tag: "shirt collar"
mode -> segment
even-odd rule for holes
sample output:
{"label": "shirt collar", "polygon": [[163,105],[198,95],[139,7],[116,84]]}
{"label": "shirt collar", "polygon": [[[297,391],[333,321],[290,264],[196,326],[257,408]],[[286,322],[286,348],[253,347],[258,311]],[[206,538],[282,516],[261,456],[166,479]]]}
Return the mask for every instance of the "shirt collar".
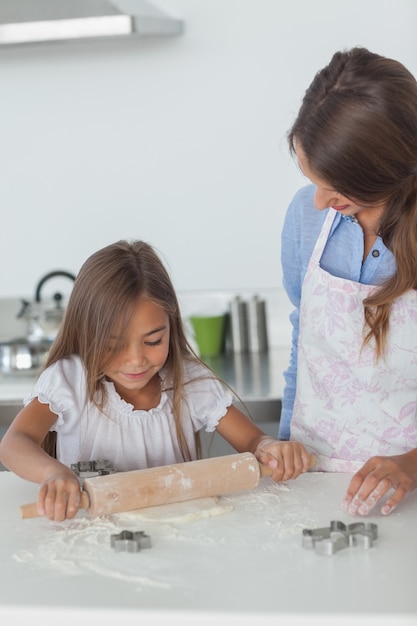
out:
{"label": "shirt collar", "polygon": [[358,224],[359,223],[357,218],[354,216],[348,216],[341,214],[340,214],[343,219],[352,223]]}

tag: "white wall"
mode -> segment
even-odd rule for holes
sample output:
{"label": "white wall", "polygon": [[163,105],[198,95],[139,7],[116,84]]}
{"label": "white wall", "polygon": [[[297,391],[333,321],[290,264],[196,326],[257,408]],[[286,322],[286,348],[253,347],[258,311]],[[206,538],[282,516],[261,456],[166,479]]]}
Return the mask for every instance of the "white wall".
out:
{"label": "white wall", "polygon": [[0,49],[0,150],[1,262],[0,296],[31,296],[41,275],[58,268],[77,272],[84,259],[98,248],[119,238],[143,238],[156,246],[166,260],[178,290],[266,288],[280,288],[279,238],[285,209],[293,193],[303,180],[289,156],[284,136],[297,111],[302,95],[317,69],[325,65],[335,50],[357,44],[396,58],[417,74],[416,38],[417,4],[414,0],[290,0],[155,0],[156,5],[186,21],[185,35],[170,39],[111,41]]}

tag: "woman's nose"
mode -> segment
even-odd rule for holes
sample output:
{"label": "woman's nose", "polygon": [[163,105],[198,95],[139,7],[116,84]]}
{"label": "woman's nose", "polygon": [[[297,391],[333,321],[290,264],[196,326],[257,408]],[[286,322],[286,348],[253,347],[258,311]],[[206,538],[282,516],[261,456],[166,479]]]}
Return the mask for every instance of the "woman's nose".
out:
{"label": "woman's nose", "polygon": [[321,188],[317,186],[314,198],[314,204],[317,210],[323,210],[330,207],[345,204],[350,204],[351,202],[346,198],[334,191]]}
{"label": "woman's nose", "polygon": [[329,192],[322,189],[318,187],[316,190],[314,198],[314,204],[317,210],[323,210],[329,207],[333,204],[335,204],[335,198],[334,194],[330,194]]}

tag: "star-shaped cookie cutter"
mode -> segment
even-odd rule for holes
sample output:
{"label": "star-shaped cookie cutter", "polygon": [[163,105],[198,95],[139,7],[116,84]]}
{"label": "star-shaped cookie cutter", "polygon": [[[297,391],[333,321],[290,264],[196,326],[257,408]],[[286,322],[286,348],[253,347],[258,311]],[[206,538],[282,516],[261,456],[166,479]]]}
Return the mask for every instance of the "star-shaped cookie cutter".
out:
{"label": "star-shaped cookie cutter", "polygon": [[147,549],[151,548],[151,537],[143,531],[135,531],[123,530],[117,534],[112,534],[110,539],[112,547],[118,552],[123,551],[136,553],[143,549]]}
{"label": "star-shaped cookie cutter", "polygon": [[369,522],[358,522],[347,525],[340,521],[335,520],[331,522],[329,527],[310,529],[303,529],[302,534],[302,547],[309,549],[314,549],[319,554],[329,556],[349,547],[360,547],[368,549],[372,547],[378,536],[377,524]]}

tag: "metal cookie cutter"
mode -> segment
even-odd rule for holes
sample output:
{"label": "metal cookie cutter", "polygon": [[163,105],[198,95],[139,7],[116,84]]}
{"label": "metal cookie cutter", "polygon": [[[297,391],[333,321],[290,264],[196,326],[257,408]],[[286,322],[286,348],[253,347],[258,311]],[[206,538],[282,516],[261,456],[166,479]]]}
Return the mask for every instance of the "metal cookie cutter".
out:
{"label": "metal cookie cutter", "polygon": [[71,469],[78,477],[81,484],[85,478],[87,478],[111,474],[117,472],[117,469],[113,467],[110,461],[106,460],[95,460],[91,461],[82,461],[71,465]]}
{"label": "metal cookie cutter", "polygon": [[340,521],[331,521],[330,526],[328,527],[313,529],[303,529],[302,538],[302,544],[304,548],[313,549],[319,554],[324,555],[332,555],[341,550],[350,547],[356,547],[371,548],[374,542],[377,538],[377,524],[368,522],[358,522],[347,525]]}
{"label": "metal cookie cutter", "polygon": [[124,530],[119,533],[111,535],[111,546],[118,552],[122,551],[131,552],[138,552],[144,549],[151,548],[151,539],[149,535],[146,535],[144,531],[134,531]]}

